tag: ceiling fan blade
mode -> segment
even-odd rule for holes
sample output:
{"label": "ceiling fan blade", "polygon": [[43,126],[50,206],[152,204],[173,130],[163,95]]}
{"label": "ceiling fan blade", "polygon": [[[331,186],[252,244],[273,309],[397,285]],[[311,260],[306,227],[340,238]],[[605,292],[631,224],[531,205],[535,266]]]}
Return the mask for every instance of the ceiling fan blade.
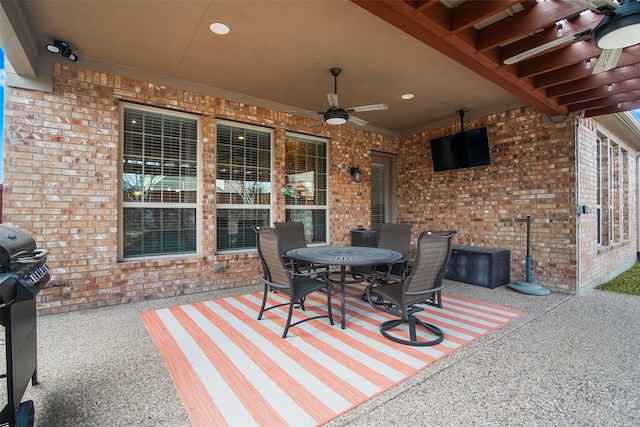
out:
{"label": "ceiling fan blade", "polygon": [[[511,65],[524,60],[558,46],[568,43],[572,42],[580,36],[583,36],[584,32],[580,32],[575,34],[562,37],[556,39],[511,57],[504,60],[503,63],[507,65]],[[591,30],[587,30],[585,31],[591,32]]]}
{"label": "ceiling fan blade", "polygon": [[563,0],[566,2],[572,3],[589,9],[601,13],[608,14],[607,11],[612,11],[619,7],[619,4],[611,0]]}
{"label": "ceiling fan blade", "polygon": [[324,112],[311,110],[288,110],[284,112],[287,113],[291,113],[289,114],[300,113],[309,113],[324,114]]}
{"label": "ceiling fan blade", "polygon": [[310,126],[310,128],[314,128],[319,126],[325,123],[324,119],[322,119],[318,121]]}
{"label": "ceiling fan blade", "polygon": [[610,70],[616,67],[622,52],[622,47],[617,49],[607,49],[603,50],[599,57],[593,70],[592,74],[597,74],[606,71]]}
{"label": "ceiling fan blade", "polygon": [[338,95],[335,93],[328,93],[327,96],[329,104],[332,109],[337,109],[339,108],[338,99]]}
{"label": "ceiling fan blade", "polygon": [[360,126],[364,126],[368,124],[366,121],[357,117],[355,117],[351,115],[349,115],[348,120],[349,121],[355,124]]}
{"label": "ceiling fan blade", "polygon": [[371,111],[386,110],[388,109],[388,105],[383,103],[381,104],[376,104],[353,107],[346,109],[347,112],[362,112]]}

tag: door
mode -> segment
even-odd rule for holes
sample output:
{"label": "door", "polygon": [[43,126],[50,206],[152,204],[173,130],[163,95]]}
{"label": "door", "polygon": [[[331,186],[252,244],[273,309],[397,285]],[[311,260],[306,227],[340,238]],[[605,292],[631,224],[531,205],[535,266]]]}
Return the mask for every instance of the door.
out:
{"label": "door", "polygon": [[394,185],[394,175],[395,155],[384,153],[372,153],[371,158],[371,229],[379,233],[383,223],[395,222],[395,198],[393,193]]}

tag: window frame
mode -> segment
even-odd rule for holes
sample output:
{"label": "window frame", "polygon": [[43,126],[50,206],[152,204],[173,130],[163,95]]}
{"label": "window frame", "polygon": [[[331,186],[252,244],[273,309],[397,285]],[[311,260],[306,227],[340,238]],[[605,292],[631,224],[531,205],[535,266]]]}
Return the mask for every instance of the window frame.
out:
{"label": "window frame", "polygon": [[[284,206],[285,218],[288,210],[313,210],[325,212],[325,234],[323,242],[306,242],[310,246],[330,245],[330,168],[330,139],[293,132],[285,132],[285,145],[290,139],[298,141],[325,144],[325,158],[326,163],[325,166],[325,179],[326,203],[323,205],[300,205],[288,204],[286,196],[284,199]],[[287,168],[286,161],[282,173],[287,176],[288,167]],[[285,146],[285,157],[287,153],[286,144]]]}
{"label": "window frame", "polygon": [[[201,257],[202,253],[202,188],[202,124],[200,115],[167,109],[165,108],[126,102],[120,102],[119,109],[118,168],[118,246],[118,262],[134,262],[144,260],[179,259]],[[183,118],[196,121],[196,151],[196,199],[194,203],[148,202],[141,206],[139,202],[129,202],[124,200],[123,182],[125,138],[124,125],[124,117],[126,109],[150,112],[156,114]],[[142,207],[153,209],[188,208],[193,208],[195,212],[195,251],[169,253],[171,254],[145,254],[137,256],[124,257],[124,208],[140,208]]]}

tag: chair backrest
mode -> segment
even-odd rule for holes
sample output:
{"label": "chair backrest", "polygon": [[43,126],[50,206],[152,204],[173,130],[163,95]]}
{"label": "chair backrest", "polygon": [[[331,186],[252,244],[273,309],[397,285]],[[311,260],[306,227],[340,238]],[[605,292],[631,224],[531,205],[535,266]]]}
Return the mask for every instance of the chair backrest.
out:
{"label": "chair backrest", "polygon": [[383,223],[380,232],[380,236],[377,247],[380,248],[394,250],[401,253],[405,258],[405,259],[409,257],[411,242],[411,232],[412,224]]}
{"label": "chair backrest", "polygon": [[421,234],[418,240],[418,248],[411,275],[405,282],[405,293],[418,293],[440,287],[444,279],[447,265],[450,257],[452,245],[452,238],[458,232],[455,230],[448,230],[446,231],[426,231]]}
{"label": "chair backrest", "polygon": [[304,232],[304,226],[302,222],[274,222],[274,227],[280,239],[281,254],[284,255],[290,250],[299,248],[306,247],[305,235]]}
{"label": "chair backrest", "polygon": [[270,281],[270,276],[269,271],[265,262],[261,247],[261,239],[260,237],[268,227],[260,227],[254,226],[253,228],[256,234],[256,246],[257,250],[263,270],[263,277]]}
{"label": "chair backrest", "polygon": [[290,277],[287,272],[283,258],[281,255],[280,244],[281,240],[276,230],[269,228],[261,228],[257,230],[258,236],[260,254],[266,270],[266,275],[265,279],[272,283],[282,286],[286,286],[290,285]]}

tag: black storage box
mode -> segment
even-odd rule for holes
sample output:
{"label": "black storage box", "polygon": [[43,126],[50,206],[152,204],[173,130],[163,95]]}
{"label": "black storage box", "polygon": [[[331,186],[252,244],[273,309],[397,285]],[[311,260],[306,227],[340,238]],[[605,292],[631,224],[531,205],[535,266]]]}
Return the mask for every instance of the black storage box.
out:
{"label": "black storage box", "polygon": [[501,249],[453,245],[451,255],[445,276],[446,279],[487,287],[491,289],[506,284],[510,282],[510,251]]}

